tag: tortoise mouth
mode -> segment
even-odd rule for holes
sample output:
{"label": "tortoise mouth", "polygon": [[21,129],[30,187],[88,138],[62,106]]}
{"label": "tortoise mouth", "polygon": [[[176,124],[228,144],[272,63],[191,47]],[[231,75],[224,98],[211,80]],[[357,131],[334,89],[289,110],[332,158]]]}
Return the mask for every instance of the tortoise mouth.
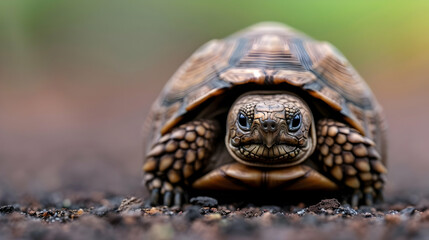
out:
{"label": "tortoise mouth", "polygon": [[295,165],[305,160],[308,152],[312,149],[312,141],[306,141],[303,145],[278,144],[268,147],[262,143],[248,143],[237,146],[235,146],[230,142],[228,149],[235,160],[246,165],[252,166],[267,167],[282,167]]}
{"label": "tortoise mouth", "polygon": [[291,159],[298,155],[300,152],[300,147],[283,144],[273,145],[270,149],[263,144],[253,143],[255,144],[250,144],[239,146],[239,150],[241,154],[248,158],[257,160],[261,158],[265,160],[275,161]]}

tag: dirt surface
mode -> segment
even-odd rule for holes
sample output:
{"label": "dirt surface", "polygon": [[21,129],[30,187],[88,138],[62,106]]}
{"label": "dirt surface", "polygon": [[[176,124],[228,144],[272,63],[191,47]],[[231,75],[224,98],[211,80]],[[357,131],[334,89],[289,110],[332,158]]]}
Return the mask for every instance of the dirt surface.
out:
{"label": "dirt surface", "polygon": [[74,194],[72,198],[51,198],[40,201],[28,199],[22,204],[6,205],[0,206],[0,234],[3,238],[38,239],[198,239],[356,239],[425,239],[429,231],[429,201],[425,199],[414,199],[414,204],[397,198],[394,203],[386,203],[372,207],[361,207],[355,210],[346,205],[342,205],[335,199],[326,199],[314,205],[308,206],[302,203],[295,206],[255,206],[251,204],[240,204],[218,205],[216,200],[208,197],[200,197],[190,200],[194,204],[189,204],[180,209],[176,208],[159,207],[145,208],[143,199],[132,197],[106,196],[102,194],[78,195]]}

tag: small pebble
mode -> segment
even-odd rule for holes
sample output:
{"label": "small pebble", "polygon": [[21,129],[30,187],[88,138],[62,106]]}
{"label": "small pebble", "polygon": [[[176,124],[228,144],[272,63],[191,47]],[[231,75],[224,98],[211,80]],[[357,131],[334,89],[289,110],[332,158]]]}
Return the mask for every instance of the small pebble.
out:
{"label": "small pebble", "polygon": [[215,213],[211,214],[205,215],[205,219],[212,221],[213,220],[218,220],[222,219],[222,218],[221,214],[217,213]]}
{"label": "small pebble", "polygon": [[190,202],[191,204],[196,205],[203,207],[216,207],[218,206],[218,202],[216,199],[209,197],[203,196],[200,196],[192,198],[191,197]]}
{"label": "small pebble", "polygon": [[79,209],[77,212],[77,216],[78,214],[79,216],[83,214],[84,212],[84,210],[83,209]]}
{"label": "small pebble", "polygon": [[400,211],[400,214],[406,216],[412,216],[416,211],[416,209],[412,207],[408,207]]}
{"label": "small pebble", "polygon": [[0,213],[7,214],[11,213],[15,211],[15,207],[14,209],[13,205],[4,205],[6,206],[1,206],[0,209]]}

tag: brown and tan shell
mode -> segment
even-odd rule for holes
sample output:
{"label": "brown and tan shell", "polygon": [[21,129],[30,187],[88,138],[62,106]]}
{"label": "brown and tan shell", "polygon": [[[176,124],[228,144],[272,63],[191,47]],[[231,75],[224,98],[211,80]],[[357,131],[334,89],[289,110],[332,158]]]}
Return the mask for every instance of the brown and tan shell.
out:
{"label": "brown and tan shell", "polygon": [[150,128],[152,139],[169,131],[181,121],[185,121],[192,111],[202,103],[208,100],[227,93],[232,95],[235,86],[252,83],[258,85],[291,85],[302,89],[315,99],[320,99],[342,116],[343,120],[359,131],[377,142],[381,142],[380,126],[382,126],[381,109],[366,83],[340,52],[327,42],[319,42],[285,25],[277,23],[262,23],[250,27],[222,40],[212,40],[201,47],[183,64],[171,78],[154,104],[151,113]]}

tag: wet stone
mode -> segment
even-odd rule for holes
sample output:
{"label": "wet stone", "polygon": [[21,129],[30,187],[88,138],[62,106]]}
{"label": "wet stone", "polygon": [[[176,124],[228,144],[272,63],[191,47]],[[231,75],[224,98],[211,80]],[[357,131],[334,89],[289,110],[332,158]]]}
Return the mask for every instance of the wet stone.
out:
{"label": "wet stone", "polygon": [[413,207],[408,207],[400,211],[400,214],[404,216],[410,216],[414,215],[417,210]]}
{"label": "wet stone", "polygon": [[192,198],[191,197],[190,202],[191,204],[196,205],[203,207],[217,207],[218,205],[218,201],[216,199],[209,197],[203,196],[200,196]]}
{"label": "wet stone", "polygon": [[295,212],[295,213],[299,215],[299,216],[303,216],[306,212],[306,210],[305,209],[301,209]]}
{"label": "wet stone", "polygon": [[344,206],[346,207],[340,207],[337,209],[335,209],[334,213],[337,214],[342,214],[344,216],[354,216],[358,214],[358,212],[349,206]]}
{"label": "wet stone", "polygon": [[386,213],[388,214],[393,215],[399,214],[399,212],[395,210],[390,210]]}
{"label": "wet stone", "polygon": [[96,208],[91,211],[90,213],[95,215],[99,217],[105,216],[111,209],[106,206],[102,206],[97,208]]}
{"label": "wet stone", "polygon": [[0,213],[5,214],[9,214],[15,211],[15,209],[13,205],[4,205],[6,206],[1,206],[0,209]]}

